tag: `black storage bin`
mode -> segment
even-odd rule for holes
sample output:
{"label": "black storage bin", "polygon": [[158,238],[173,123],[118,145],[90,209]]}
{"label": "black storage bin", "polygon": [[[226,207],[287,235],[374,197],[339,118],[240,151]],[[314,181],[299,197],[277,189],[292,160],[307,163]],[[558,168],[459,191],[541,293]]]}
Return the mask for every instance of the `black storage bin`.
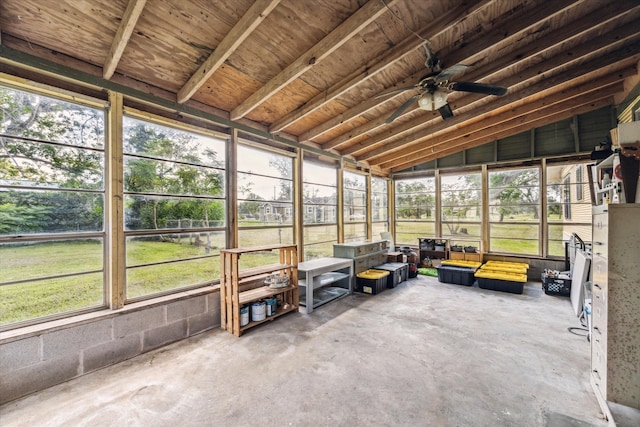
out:
{"label": "black storage bin", "polygon": [[477,278],[478,282],[478,286],[483,289],[500,291],[505,292],[517,294],[523,294],[524,284],[525,283],[521,282],[493,279],[481,278]]}
{"label": "black storage bin", "polygon": [[383,291],[387,288],[387,283],[389,272],[382,270],[367,270],[356,275],[356,284],[355,291],[362,293],[376,295]]}
{"label": "black storage bin", "polygon": [[445,265],[443,266],[436,267],[438,271],[438,279],[440,282],[447,283],[463,285],[468,286],[472,286],[476,280],[474,276],[475,269],[469,268],[450,266]]}
{"label": "black storage bin", "polygon": [[403,281],[407,280],[408,270],[408,265],[403,263],[386,263],[374,267],[374,269],[379,270],[389,271],[389,275],[387,281],[387,288],[394,288]]}
{"label": "black storage bin", "polygon": [[555,277],[543,275],[542,276],[542,287],[545,293],[549,295],[570,296],[571,290],[571,285],[572,281],[569,279],[562,279]]}

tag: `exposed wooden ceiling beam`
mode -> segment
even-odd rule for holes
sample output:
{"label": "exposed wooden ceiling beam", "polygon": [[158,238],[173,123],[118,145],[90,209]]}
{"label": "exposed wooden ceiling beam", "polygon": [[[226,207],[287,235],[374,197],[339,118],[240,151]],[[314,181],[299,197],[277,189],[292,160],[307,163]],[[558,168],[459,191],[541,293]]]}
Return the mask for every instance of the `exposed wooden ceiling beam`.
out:
{"label": "exposed wooden ceiling beam", "polygon": [[567,109],[587,104],[596,100],[609,97],[618,91],[623,90],[624,84],[619,78],[618,81],[605,83],[599,86],[595,85],[593,81],[537,100],[502,112],[493,116],[489,115],[484,119],[468,126],[462,126],[450,132],[431,138],[422,139],[422,148],[410,151],[400,157],[382,159],[375,163],[383,169],[388,169],[401,167],[406,168],[416,157],[433,155],[449,149],[455,144],[462,144],[467,141],[485,137],[528,122],[563,112]]}
{"label": "exposed wooden ceiling beam", "polygon": [[523,122],[517,126],[511,127],[495,133],[491,135],[482,137],[471,141],[464,141],[463,145],[455,144],[450,147],[435,154],[422,156],[417,157],[410,162],[401,167],[392,169],[391,172],[398,172],[417,165],[461,151],[466,149],[475,147],[538,127],[553,123],[581,114],[601,108],[612,105],[614,101],[613,96],[608,96],[605,98],[588,102],[587,104],[572,106],[561,112],[557,113],[535,120]]}
{"label": "exposed wooden ceiling beam", "polygon": [[[270,127],[270,132],[276,132],[281,130],[310,114],[354,87],[364,82],[397,62],[424,44],[424,42],[412,34],[381,57],[377,58],[361,67],[338,83],[319,94],[300,107],[277,120]],[[416,32],[425,39],[432,38],[447,28],[480,8],[491,0],[475,0],[469,4],[465,3],[441,15],[427,26]]]}
{"label": "exposed wooden ceiling beam", "polygon": [[107,56],[103,69],[103,78],[110,79],[113,75],[124,51],[127,45],[134,28],[145,6],[147,0],[129,0],[128,4]]}
{"label": "exposed wooden ceiling beam", "polygon": [[389,8],[399,0],[389,0],[385,3],[378,0],[371,0],[362,7],[310,49],[274,77],[266,84],[255,92],[231,111],[231,119],[236,120],[243,117],[254,109],[275,93],[331,54],[387,10],[386,4]]}
{"label": "exposed wooden ceiling beam", "polygon": [[[516,75],[509,78],[509,81],[520,78],[537,78],[544,77],[539,83],[525,88],[519,91],[510,93],[491,102],[458,115],[451,119],[446,121],[439,120],[427,128],[422,129],[421,133],[433,133],[490,111],[491,109],[503,106],[558,84],[562,84],[579,76],[607,67],[620,61],[626,61],[629,57],[630,52],[640,52],[640,37],[637,39],[625,44],[618,49],[606,55],[601,55],[584,63],[576,63],[565,71],[555,75],[545,76],[552,73],[549,70],[563,64],[562,59],[567,55],[559,54]],[[358,157],[359,160],[370,160],[396,150],[409,148],[411,143],[416,137],[416,131],[408,132],[408,130],[424,125],[424,119],[419,117],[400,126],[407,135],[390,143],[383,143],[387,138],[376,138],[375,148]]]}
{"label": "exposed wooden ceiling beam", "polygon": [[183,103],[190,99],[197,90],[223,65],[225,61],[270,13],[279,4],[281,0],[256,0],[249,9],[223,39],[211,54],[179,91],[177,95],[177,102]]}
{"label": "exposed wooden ceiling beam", "polygon": [[[468,58],[493,47],[508,36],[513,36],[539,23],[542,18],[548,14],[554,15],[570,6],[574,0],[566,0],[561,2],[549,2],[544,4],[545,8],[537,8],[529,13],[525,14],[517,19],[507,18],[503,21],[497,22],[493,31],[484,34],[461,47],[453,50],[446,49],[438,53],[439,57],[444,58],[452,64],[464,62]],[[351,130],[327,143],[323,144],[323,148],[335,148],[349,143],[352,139],[386,125],[387,116],[380,116],[363,125]],[[307,132],[300,140],[312,139],[320,135],[319,131],[326,132],[322,126],[318,126]],[[349,116],[343,118],[343,123],[364,113],[356,107],[349,110]],[[499,64],[491,67],[493,72],[504,68],[507,64]],[[404,116],[417,109],[417,104],[404,111]],[[379,105],[393,98],[376,100]],[[514,57],[509,57],[507,63],[511,62]]]}

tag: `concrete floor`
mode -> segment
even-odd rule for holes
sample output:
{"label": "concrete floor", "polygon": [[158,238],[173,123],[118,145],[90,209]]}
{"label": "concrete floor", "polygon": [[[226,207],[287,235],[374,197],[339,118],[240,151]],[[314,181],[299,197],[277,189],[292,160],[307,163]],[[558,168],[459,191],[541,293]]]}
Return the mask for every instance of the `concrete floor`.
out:
{"label": "concrete floor", "polygon": [[352,295],[323,306],[309,315],[293,313],[254,329],[239,338],[217,329],[46,390],[0,407],[1,426],[405,426],[606,426],[589,382],[589,345],[585,337],[569,333],[567,327],[581,327],[568,298],[544,295],[539,283],[527,283],[523,296],[437,282],[436,278],[420,276],[376,296]]}

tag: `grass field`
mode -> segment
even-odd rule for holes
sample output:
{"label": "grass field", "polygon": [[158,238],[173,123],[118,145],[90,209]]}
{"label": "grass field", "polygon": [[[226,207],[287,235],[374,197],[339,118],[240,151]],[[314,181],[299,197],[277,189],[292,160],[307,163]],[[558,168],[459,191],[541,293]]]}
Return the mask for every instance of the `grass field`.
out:
{"label": "grass field", "polygon": [[[52,242],[20,246],[0,247],[0,282],[23,281],[12,285],[0,286],[0,326],[28,319],[80,310],[105,305],[102,267],[103,245],[97,241]],[[190,245],[185,238],[181,243],[131,240],[127,242],[127,264],[136,267],[127,269],[127,298],[132,299],[216,280],[220,277],[219,251],[215,250],[207,254],[203,248]],[[491,251],[519,254],[538,254],[538,226],[530,224],[500,224],[491,231],[498,236],[491,240]],[[334,225],[305,228],[306,258],[318,256],[330,256],[336,238]],[[248,245],[257,238],[272,243],[288,243],[292,241],[292,230],[288,226],[280,229],[241,230],[240,239],[244,245]],[[397,226],[398,244],[418,245],[418,237],[430,237],[433,223],[398,222]],[[245,255],[241,260],[241,269],[277,261],[274,256],[262,255]],[[551,255],[564,256],[562,236],[550,236],[554,243]],[[183,258],[208,256],[197,260]],[[39,280],[44,277],[67,276],[54,278]],[[143,264],[162,263],[148,266]]]}

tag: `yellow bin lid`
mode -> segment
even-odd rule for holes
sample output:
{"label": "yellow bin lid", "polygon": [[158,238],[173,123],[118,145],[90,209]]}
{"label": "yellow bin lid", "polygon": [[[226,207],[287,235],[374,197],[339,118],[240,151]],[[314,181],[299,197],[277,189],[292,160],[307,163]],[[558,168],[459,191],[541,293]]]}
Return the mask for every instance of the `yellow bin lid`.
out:
{"label": "yellow bin lid", "polygon": [[445,265],[452,266],[470,268],[474,268],[474,269],[479,267],[483,264],[480,262],[475,261],[459,260],[443,260],[440,265]]}
{"label": "yellow bin lid", "polygon": [[500,271],[492,270],[480,269],[473,275],[477,278],[494,279],[508,281],[526,283],[527,281],[527,276],[526,274],[511,272]]}
{"label": "yellow bin lid", "polygon": [[367,270],[357,274],[357,278],[370,279],[377,280],[377,279],[388,276],[389,275],[389,271],[381,270],[370,269],[368,270]]}
{"label": "yellow bin lid", "polygon": [[523,268],[527,269],[529,268],[529,264],[527,263],[517,262],[499,261],[491,260],[484,263],[487,267],[491,266],[492,268],[495,267],[517,268]]}

